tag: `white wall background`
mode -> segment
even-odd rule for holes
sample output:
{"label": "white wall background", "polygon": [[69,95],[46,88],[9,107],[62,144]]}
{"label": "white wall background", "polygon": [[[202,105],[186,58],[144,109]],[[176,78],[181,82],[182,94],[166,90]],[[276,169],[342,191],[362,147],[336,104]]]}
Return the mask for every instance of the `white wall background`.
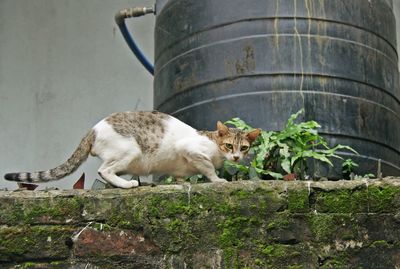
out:
{"label": "white wall background", "polygon": [[[127,46],[114,22],[114,14],[124,7],[153,5],[153,1],[137,0],[113,0],[109,1],[87,0],[83,1],[65,0],[0,0],[0,171],[0,188],[14,189],[17,183],[5,181],[2,175],[7,172],[46,170],[64,162],[74,150],[83,135],[99,120],[112,112],[130,110],[152,110],[152,76],[140,65]],[[151,60],[153,59],[153,33],[155,17],[150,14],[144,17],[129,20],[128,24],[138,43]],[[67,178],[47,184],[40,187],[53,186],[69,189],[85,170],[86,176],[86,188],[90,188],[94,178],[98,178],[97,171],[100,162],[95,158],[91,158],[76,172]]]}

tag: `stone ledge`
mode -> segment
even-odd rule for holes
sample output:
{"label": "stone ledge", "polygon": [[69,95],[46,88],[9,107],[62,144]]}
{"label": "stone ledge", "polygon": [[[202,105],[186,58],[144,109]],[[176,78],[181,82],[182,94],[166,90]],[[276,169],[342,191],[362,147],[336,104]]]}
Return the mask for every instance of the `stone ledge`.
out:
{"label": "stone ledge", "polygon": [[114,189],[91,191],[84,190],[50,191],[0,191],[0,267],[9,269],[21,264],[27,268],[81,268],[82,264],[89,264],[95,268],[303,268],[396,268],[400,263],[400,178],[386,178],[382,180],[325,182],[244,181],[219,184],[175,185],[139,188],[130,190]]}

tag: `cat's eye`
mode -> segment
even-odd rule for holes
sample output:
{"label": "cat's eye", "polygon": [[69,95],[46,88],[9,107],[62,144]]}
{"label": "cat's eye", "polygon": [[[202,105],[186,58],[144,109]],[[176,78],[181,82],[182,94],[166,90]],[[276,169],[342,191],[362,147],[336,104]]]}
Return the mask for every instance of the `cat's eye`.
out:
{"label": "cat's eye", "polygon": [[241,151],[247,151],[249,148],[249,146],[241,146]]}
{"label": "cat's eye", "polygon": [[229,143],[226,143],[225,146],[227,149],[232,150],[233,149],[233,145]]}

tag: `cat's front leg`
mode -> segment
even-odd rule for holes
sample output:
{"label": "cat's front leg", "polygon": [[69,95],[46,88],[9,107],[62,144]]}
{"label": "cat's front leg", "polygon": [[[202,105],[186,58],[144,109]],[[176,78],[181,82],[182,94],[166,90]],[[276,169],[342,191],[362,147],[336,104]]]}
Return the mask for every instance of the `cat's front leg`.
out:
{"label": "cat's front leg", "polygon": [[205,154],[201,153],[191,153],[187,155],[187,158],[188,162],[196,168],[200,174],[202,174],[208,178],[211,182],[227,182],[226,180],[218,177],[215,171],[215,168],[211,161]]}
{"label": "cat's front leg", "polygon": [[127,164],[128,163],[121,160],[120,161],[116,161],[104,162],[101,166],[98,171],[99,175],[105,180],[111,184],[116,187],[129,189],[127,188],[134,188],[139,186],[139,182],[136,180],[132,180],[128,181],[118,176],[117,175],[118,172],[126,170]]}

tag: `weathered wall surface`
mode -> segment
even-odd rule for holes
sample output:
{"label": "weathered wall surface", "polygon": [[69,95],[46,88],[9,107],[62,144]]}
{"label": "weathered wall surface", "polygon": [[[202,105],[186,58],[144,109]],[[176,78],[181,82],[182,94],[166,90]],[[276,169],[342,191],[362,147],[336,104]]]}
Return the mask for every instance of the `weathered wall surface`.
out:
{"label": "weathered wall surface", "polygon": [[[68,158],[88,130],[97,122],[112,112],[131,110],[152,110],[153,94],[152,86],[153,78],[141,65],[127,46],[114,20],[115,13],[120,9],[135,6],[151,6],[154,1],[142,0],[113,0],[109,1],[89,0],[37,0],[33,1],[19,0],[0,0],[0,123],[2,127],[0,134],[0,178],[6,172],[45,170],[60,164]],[[138,44],[151,61],[153,57],[153,33],[155,18],[152,14],[136,19],[127,20],[127,24]],[[80,169],[64,180],[44,184],[40,187],[52,186],[69,189],[85,171],[87,188],[91,186],[96,176],[100,162],[95,158],[90,158]],[[1,180],[0,188],[15,189],[17,184]]]}
{"label": "weathered wall surface", "polygon": [[199,184],[195,185],[146,187],[130,190],[113,189],[98,191],[38,191],[0,192],[0,268],[7,268],[293,268],[311,269],[316,268],[400,268],[400,179],[386,179],[379,181],[301,182],[263,181],[246,181],[221,184]]}

